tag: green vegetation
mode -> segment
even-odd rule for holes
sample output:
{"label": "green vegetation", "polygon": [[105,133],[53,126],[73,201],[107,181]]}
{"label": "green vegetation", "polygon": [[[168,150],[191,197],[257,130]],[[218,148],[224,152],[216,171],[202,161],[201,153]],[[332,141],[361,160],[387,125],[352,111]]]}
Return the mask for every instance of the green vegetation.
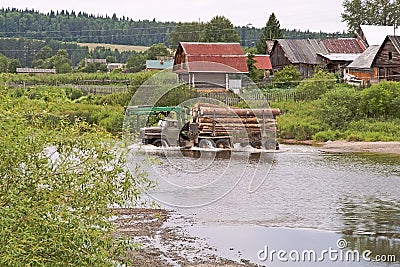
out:
{"label": "green vegetation", "polygon": [[265,26],[262,30],[262,33],[259,40],[257,41],[256,45],[257,53],[260,54],[266,54],[266,41],[269,40],[274,40],[278,39],[283,38],[283,32],[280,28],[280,23],[277,19],[274,13],[272,13],[269,17],[269,18]]}
{"label": "green vegetation", "polygon": [[229,43],[234,42],[240,42],[240,38],[231,21],[223,16],[215,16],[207,23],[203,26],[202,37],[202,41],[207,42],[225,42]]}
{"label": "green vegetation", "polygon": [[399,23],[400,2],[391,0],[344,0],[343,3],[344,11],[341,15],[343,21],[347,23],[350,32],[357,31],[361,24],[368,25],[398,25]]}
{"label": "green vegetation", "polygon": [[[292,94],[297,97],[284,100],[280,97],[280,101],[271,100],[271,106],[281,108],[281,114],[278,119],[279,138],[289,139],[322,141],[335,140],[362,141],[400,141],[400,115],[398,107],[400,102],[400,84],[396,82],[382,82],[369,88],[362,90],[336,83],[334,77],[330,74],[318,69],[313,77],[303,81],[294,89],[280,89],[281,93]],[[271,94],[280,95],[275,92]]]}
{"label": "green vegetation", "polygon": [[301,74],[300,73],[294,66],[290,65],[289,66],[285,66],[282,70],[275,73],[273,79],[272,83],[273,83],[272,87],[285,88],[292,88],[298,85],[301,78]]}
{"label": "green vegetation", "polygon": [[[154,44],[164,43],[174,49],[179,41],[201,41],[200,35],[207,23],[197,23],[158,22],[154,20],[140,20],[136,21],[127,17],[118,18],[115,14],[111,17],[64,10],[60,12],[51,11],[46,14],[31,10],[20,10],[13,8],[2,8],[0,14],[0,38],[5,38],[0,41],[0,52],[11,58],[17,58],[10,53],[27,53],[26,59],[18,56],[22,66],[31,66],[26,62],[31,62],[33,54],[41,49],[44,45],[48,45],[55,51],[65,48],[72,57],[73,65],[77,64],[80,60],[74,60],[82,57],[81,53],[87,53],[71,42],[82,43],[124,44],[149,47]],[[243,46],[254,46],[253,40],[259,40],[263,30],[248,25],[234,27],[240,38]],[[283,37],[288,38],[319,38],[328,37],[328,33],[282,29]],[[15,45],[10,49],[1,45],[2,41],[8,39],[17,40],[21,39],[30,40],[35,39],[36,46]],[[216,31],[230,31],[230,28],[219,27]],[[124,60],[117,60],[121,62],[126,62],[127,56]],[[339,37],[345,35],[338,33]],[[15,50],[13,52],[6,50]]]}
{"label": "green vegetation", "polygon": [[75,89],[45,85],[20,88],[7,88],[3,85],[0,89],[0,118],[2,122],[0,129],[0,151],[2,158],[0,165],[0,222],[2,229],[0,233],[0,266],[116,266],[118,261],[123,260],[128,248],[135,248],[137,244],[116,238],[114,234],[116,225],[112,222],[116,212],[109,207],[141,204],[140,196],[142,188],[149,188],[154,186],[139,168],[130,173],[125,167],[126,150],[119,141],[104,130],[120,132],[113,124],[120,124],[119,120],[123,117],[123,107],[117,106],[75,103],[81,94]]}

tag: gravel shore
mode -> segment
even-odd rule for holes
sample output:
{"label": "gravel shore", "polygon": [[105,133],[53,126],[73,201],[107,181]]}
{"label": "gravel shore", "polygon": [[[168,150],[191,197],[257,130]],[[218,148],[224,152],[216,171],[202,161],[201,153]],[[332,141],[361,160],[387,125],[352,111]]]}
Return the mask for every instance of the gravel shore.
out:
{"label": "gravel shore", "polygon": [[340,153],[349,152],[366,152],[375,153],[396,154],[400,154],[400,142],[358,142],[336,141],[329,141],[321,145],[320,150],[324,152],[336,152]]}
{"label": "gravel shore", "polygon": [[255,267],[259,265],[249,263],[246,259],[238,262],[220,257],[216,249],[210,246],[202,239],[188,235],[185,231],[185,227],[194,224],[193,219],[182,216],[174,212],[161,209],[148,209],[138,208],[136,209],[119,209],[115,210],[119,213],[119,219],[115,220],[118,226],[118,230],[115,236],[127,238],[135,241],[141,244],[140,248],[128,252],[128,256],[134,263],[133,267],[174,267],[178,266],[187,267]]}

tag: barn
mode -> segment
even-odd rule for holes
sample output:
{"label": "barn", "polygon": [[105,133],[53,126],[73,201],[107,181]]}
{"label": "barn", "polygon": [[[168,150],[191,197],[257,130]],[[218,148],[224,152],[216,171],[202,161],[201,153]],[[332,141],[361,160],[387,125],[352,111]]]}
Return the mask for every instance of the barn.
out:
{"label": "barn", "polygon": [[179,79],[189,84],[198,89],[213,89],[236,90],[241,88],[241,76],[248,73],[247,61],[247,57],[244,53],[239,43],[207,43],[185,42],[181,42],[175,54],[173,71],[178,75]]}
{"label": "barn", "polygon": [[312,76],[316,67],[321,67],[333,72],[338,73],[338,75],[343,76],[344,67],[348,65],[366,49],[362,42],[354,38],[340,38],[338,39],[280,39],[276,40],[271,51],[271,61],[274,71],[281,70],[284,66],[292,65],[296,67],[304,78]]}

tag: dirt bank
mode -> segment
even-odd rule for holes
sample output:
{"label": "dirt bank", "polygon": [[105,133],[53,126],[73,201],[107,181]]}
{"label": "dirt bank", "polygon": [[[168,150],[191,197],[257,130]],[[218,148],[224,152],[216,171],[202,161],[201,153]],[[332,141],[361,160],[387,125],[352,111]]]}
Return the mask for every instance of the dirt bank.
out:
{"label": "dirt bank", "polygon": [[336,141],[326,142],[321,145],[320,150],[324,152],[336,152],[340,153],[347,152],[366,152],[377,153],[396,154],[400,154],[400,142],[358,142]]}
{"label": "dirt bank", "polygon": [[202,239],[188,235],[185,231],[185,227],[194,224],[193,219],[184,217],[172,212],[160,209],[118,209],[119,217],[116,222],[119,226],[117,236],[122,236],[133,240],[141,244],[141,248],[128,252],[129,256],[133,261],[135,267],[162,267],[173,266],[196,267],[244,267],[254,267],[259,265],[250,264],[245,260],[237,262],[219,257],[215,248],[211,247]]}

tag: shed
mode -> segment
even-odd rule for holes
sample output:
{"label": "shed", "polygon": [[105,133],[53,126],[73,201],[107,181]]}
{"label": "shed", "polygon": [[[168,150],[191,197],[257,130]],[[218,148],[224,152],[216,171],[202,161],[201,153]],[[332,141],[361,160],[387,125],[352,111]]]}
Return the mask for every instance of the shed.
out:
{"label": "shed", "polygon": [[254,66],[258,69],[263,70],[272,70],[272,66],[271,62],[270,57],[269,55],[254,55],[253,59],[255,60]]}
{"label": "shed", "polygon": [[241,78],[240,74],[248,74],[247,57],[244,53],[239,43],[207,43],[181,42],[175,54],[173,71],[177,73],[180,79],[197,88],[212,88],[238,89],[241,85]]}
{"label": "shed", "polygon": [[375,58],[380,48],[380,45],[372,45],[367,48],[364,52],[351,63],[347,66],[346,70],[346,74],[352,75],[363,81],[363,84],[376,83],[378,79],[378,69],[373,66]]}

